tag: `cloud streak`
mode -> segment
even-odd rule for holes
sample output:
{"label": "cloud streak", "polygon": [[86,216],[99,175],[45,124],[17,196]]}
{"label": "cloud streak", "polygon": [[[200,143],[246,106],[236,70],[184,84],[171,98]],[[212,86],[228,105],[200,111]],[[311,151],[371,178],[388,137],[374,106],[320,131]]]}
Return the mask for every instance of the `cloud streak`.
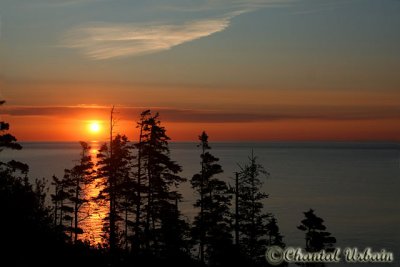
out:
{"label": "cloud streak", "polygon": [[224,30],[229,27],[232,19],[240,15],[266,6],[292,2],[291,0],[236,0],[230,1],[220,0],[218,1],[208,1],[202,6],[196,6],[190,11],[205,11],[218,10],[222,15],[211,18],[183,22],[179,24],[168,23],[158,24],[152,23],[148,24],[128,23],[123,24],[113,23],[93,23],[81,26],[71,30],[65,35],[62,41],[62,46],[67,48],[78,49],[82,51],[84,55],[94,60],[103,60],[122,57],[135,56],[154,53],[167,50],[179,45],[215,34]]}
{"label": "cloud streak", "polygon": [[[201,110],[152,107],[152,111],[159,112],[163,121],[170,122],[199,123],[235,123],[258,122],[264,122],[286,120],[337,120],[341,121],[358,120],[400,119],[400,107],[396,106],[364,106],[354,107],[332,106],[316,106],[310,107],[278,106],[276,107],[270,107],[262,112],[229,112],[214,110]],[[110,107],[102,106],[55,106],[49,107],[9,106],[0,108],[0,115],[21,116],[43,116],[65,118],[80,118],[90,115],[107,118],[109,114]],[[147,108],[141,107],[119,107],[117,110],[119,119],[136,121],[140,113]]]}
{"label": "cloud streak", "polygon": [[96,60],[101,60],[119,57],[143,55],[162,51],[170,49],[175,46],[214,34],[223,30],[228,27],[230,22],[229,17],[215,19],[207,19],[194,21],[181,24],[146,25],[130,24],[95,24],[78,28],[68,33],[64,41],[65,47],[82,49],[83,53],[90,58]]}

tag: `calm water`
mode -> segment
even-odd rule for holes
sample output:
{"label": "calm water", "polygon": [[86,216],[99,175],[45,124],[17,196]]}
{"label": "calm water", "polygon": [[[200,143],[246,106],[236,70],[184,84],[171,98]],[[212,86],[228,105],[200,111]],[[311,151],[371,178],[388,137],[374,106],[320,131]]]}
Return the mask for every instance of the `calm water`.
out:
{"label": "calm water", "polygon": [[[219,158],[225,172],[221,176],[228,181],[237,169],[237,163],[244,163],[253,148],[260,162],[272,175],[265,181],[263,190],[271,196],[265,203],[266,210],[275,214],[287,246],[304,246],[303,233],[296,228],[303,218],[302,212],[312,208],[324,219],[328,230],[338,239],[338,247],[356,246],[360,248],[371,247],[376,250],[384,248],[395,253],[395,263],[389,266],[397,266],[400,252],[400,144],[366,143],[213,143],[212,153]],[[16,152],[2,152],[1,159],[13,158],[30,164],[30,177],[44,177],[50,179],[53,174],[62,177],[64,168],[71,168],[79,159],[79,143],[23,143],[24,150]],[[195,143],[171,143],[172,158],[183,166],[183,176],[189,178],[199,170],[199,153]],[[83,227],[86,231],[86,237],[96,241],[100,240],[101,220],[106,211],[100,206],[87,207],[93,215],[84,221]],[[184,196],[184,202],[180,204],[184,214],[189,220],[196,212],[192,207],[194,196],[189,183],[181,185],[181,191]],[[86,189],[89,195],[96,196],[98,189],[94,185]],[[99,144],[92,142],[93,154]],[[350,266],[366,266],[370,264],[354,264]]]}

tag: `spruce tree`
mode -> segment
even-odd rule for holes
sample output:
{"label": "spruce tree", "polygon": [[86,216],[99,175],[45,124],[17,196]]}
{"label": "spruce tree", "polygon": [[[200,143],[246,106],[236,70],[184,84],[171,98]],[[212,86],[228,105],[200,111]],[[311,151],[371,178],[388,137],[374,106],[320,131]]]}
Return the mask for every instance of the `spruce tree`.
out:
{"label": "spruce tree", "polygon": [[[185,225],[186,223],[181,219],[181,215],[176,204],[181,200],[181,194],[177,192],[177,187],[187,179],[178,175],[182,170],[181,166],[170,158],[169,142],[170,138],[166,135],[166,129],[161,124],[158,112],[154,116],[149,109],[141,113],[141,118],[138,124],[140,131],[140,135],[139,142],[134,145],[138,150],[137,164],[136,203],[136,214],[135,233],[139,232],[139,227],[143,225],[143,232],[144,246],[147,251],[158,256],[165,256],[165,251],[178,250],[182,249]],[[174,226],[175,232],[170,228]],[[179,224],[183,227],[176,228]],[[143,203],[143,211],[141,208]]]}
{"label": "spruce tree", "polygon": [[220,160],[207,151],[211,149],[208,142],[208,135],[204,132],[199,136],[200,144],[198,145],[201,149],[201,169],[200,173],[194,175],[191,180],[192,187],[196,192],[198,196],[194,206],[200,209],[198,214],[194,220],[192,232],[193,239],[199,244],[199,254],[201,262],[211,265],[220,265],[230,257],[228,254],[232,244],[230,207],[231,197],[226,183],[215,176],[223,172],[222,167],[217,163]]}
{"label": "spruce tree", "polygon": [[[0,151],[1,153],[4,149],[21,150],[22,146],[17,142],[17,138],[8,132],[10,127],[9,123],[2,121],[0,121]],[[12,160],[8,162],[0,162],[0,170],[4,169],[8,169],[12,172],[18,170],[19,170],[23,173],[27,173],[28,171],[28,167],[27,165],[20,162],[14,161],[16,160]],[[4,101],[0,101],[0,107],[6,102]]]}
{"label": "spruce tree", "polygon": [[237,188],[235,188],[235,193],[237,197],[237,204],[238,208],[236,216],[237,218],[237,227],[239,236],[237,238],[239,251],[246,256],[256,265],[262,264],[264,261],[264,255],[268,241],[268,226],[270,214],[265,212],[263,201],[269,196],[260,190],[263,184],[262,178],[265,178],[268,174],[264,167],[257,162],[257,159],[252,152],[248,159],[248,163],[243,166],[239,165],[240,171],[238,174],[238,179]]}
{"label": "spruce tree", "polygon": [[304,212],[305,218],[301,221],[301,225],[298,226],[298,229],[305,232],[306,250],[312,252],[316,252],[325,249],[329,250],[333,248],[333,246],[336,242],[336,238],[330,235],[332,233],[327,232],[324,224],[324,220],[316,215],[315,216],[314,210],[310,209],[308,212]]}
{"label": "spruce tree", "polygon": [[131,195],[132,181],[130,174],[131,170],[132,150],[131,144],[126,136],[117,135],[112,141],[111,146],[104,144],[101,147],[97,156],[99,160],[97,163],[98,168],[97,173],[97,178],[102,179],[102,189],[99,194],[98,199],[107,201],[109,204],[109,212],[107,218],[105,218],[105,229],[107,234],[108,244],[112,253],[114,253],[118,247],[123,246],[127,249],[128,235],[128,226],[132,224],[129,215],[131,211],[132,201]]}
{"label": "spruce tree", "polygon": [[[69,200],[72,195],[69,191],[70,181],[66,179],[60,179],[53,174],[52,180],[53,180],[51,184],[54,186],[54,194],[51,194],[51,199],[53,203],[54,218],[54,224],[56,228],[63,232],[67,232],[67,227],[69,227],[69,231],[71,234],[71,223],[73,219],[71,215],[73,212],[73,208],[69,204]],[[68,226],[65,225],[65,221],[68,221]],[[69,235],[72,236],[72,234]]]}
{"label": "spruce tree", "polygon": [[145,213],[143,205],[146,192],[146,182],[145,184],[146,169],[144,157],[145,140],[149,138],[148,127],[146,122],[151,116],[151,110],[145,110],[140,114],[140,118],[138,122],[136,127],[139,131],[138,141],[133,145],[136,149],[136,157],[133,164],[133,174],[135,181],[132,194],[134,199],[134,209],[133,211],[135,218],[133,233],[131,238],[132,248],[133,252],[137,254],[141,249],[143,245],[141,241],[145,240],[144,239],[144,229],[143,231],[144,223],[144,219],[143,214]]}
{"label": "spruce tree", "polygon": [[285,247],[285,243],[283,241],[283,237],[279,231],[279,227],[277,223],[277,220],[272,214],[266,226],[268,239],[267,240],[267,245],[270,246],[276,246]]}
{"label": "spruce tree", "polygon": [[73,224],[71,227],[71,234],[72,232],[74,237],[73,239],[76,244],[78,240],[78,235],[83,233],[83,229],[79,227],[79,223],[89,216],[91,214],[87,214],[82,218],[81,211],[82,206],[86,204],[90,199],[85,193],[85,187],[93,182],[94,165],[89,154],[90,146],[85,142],[80,142],[81,147],[80,160],[79,164],[75,165],[73,168],[65,170],[64,181],[64,188],[66,185],[69,198],[73,212]]}

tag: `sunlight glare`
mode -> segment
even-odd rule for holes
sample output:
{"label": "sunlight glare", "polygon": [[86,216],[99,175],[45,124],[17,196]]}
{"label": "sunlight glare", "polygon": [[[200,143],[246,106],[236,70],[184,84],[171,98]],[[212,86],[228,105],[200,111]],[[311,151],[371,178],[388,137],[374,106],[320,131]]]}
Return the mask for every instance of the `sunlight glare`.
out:
{"label": "sunlight glare", "polygon": [[99,122],[95,121],[94,121],[90,123],[89,128],[92,133],[97,133],[99,132],[101,128]]}

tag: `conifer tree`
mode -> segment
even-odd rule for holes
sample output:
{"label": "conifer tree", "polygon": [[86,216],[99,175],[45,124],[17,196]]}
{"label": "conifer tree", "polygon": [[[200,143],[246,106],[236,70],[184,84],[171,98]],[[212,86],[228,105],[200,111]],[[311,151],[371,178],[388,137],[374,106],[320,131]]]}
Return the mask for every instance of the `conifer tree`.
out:
{"label": "conifer tree", "polygon": [[[132,147],[127,137],[125,136],[118,135],[112,140],[111,147],[106,144],[102,145],[97,156],[99,159],[98,164],[97,177],[103,180],[103,189],[99,194],[98,199],[105,200],[109,203],[109,213],[105,222],[105,228],[108,235],[108,244],[112,253],[121,245],[124,245],[127,249],[128,235],[128,226],[132,224],[129,214],[130,214],[132,204],[131,192],[132,184],[132,180],[130,175],[132,155],[131,151]],[[118,237],[122,234],[122,239]],[[121,225],[123,230],[121,231]]]}
{"label": "conifer tree", "polygon": [[[4,149],[21,150],[22,146],[17,142],[17,138],[8,132],[10,127],[9,123],[2,121],[0,121],[0,151],[1,153]],[[8,162],[0,162],[0,166],[3,170],[3,168],[9,169],[12,172],[18,170],[19,170],[23,173],[27,173],[28,171],[28,167],[27,165],[20,162],[14,161],[16,160],[12,160]],[[6,102],[4,101],[0,101],[0,107]]]}
{"label": "conifer tree", "polygon": [[208,135],[204,132],[199,136],[200,144],[198,145],[201,149],[201,171],[193,176],[191,180],[192,187],[196,192],[198,196],[194,206],[200,209],[199,214],[195,217],[192,232],[193,239],[199,243],[199,255],[201,262],[211,265],[221,265],[229,257],[227,253],[232,244],[231,225],[230,206],[231,196],[228,191],[228,187],[226,183],[215,176],[223,172],[222,167],[217,163],[220,160],[207,151],[211,149],[208,142]]}
{"label": "conifer tree", "polygon": [[[68,203],[69,198],[71,198],[71,193],[68,192],[68,189],[70,182],[65,179],[60,179],[53,174],[52,180],[52,184],[54,187],[54,194],[51,194],[51,199],[53,203],[54,220],[54,224],[56,228],[63,232],[67,230],[64,221],[69,221],[68,226],[71,226],[71,222],[73,219],[71,215],[73,213],[73,209]],[[70,231],[71,233],[71,228]]]}
{"label": "conifer tree", "polygon": [[89,154],[90,146],[85,142],[80,142],[81,147],[80,160],[79,164],[75,165],[73,168],[65,170],[64,181],[64,186],[67,186],[68,190],[67,191],[69,195],[69,200],[71,203],[73,211],[73,224],[71,230],[73,234],[74,238],[73,239],[76,244],[78,240],[78,235],[83,233],[83,230],[79,226],[79,222],[91,215],[87,213],[85,217],[81,217],[81,207],[90,200],[85,194],[84,190],[86,186],[93,182],[93,178],[94,171],[93,169],[94,165]]}
{"label": "conifer tree", "polygon": [[83,229],[78,224],[90,216],[90,214],[82,214],[81,207],[90,201],[89,197],[85,193],[85,188],[94,181],[94,164],[89,154],[90,146],[85,142],[80,142],[81,150],[79,164],[77,164],[70,169],[65,169],[63,178],[60,179],[53,175],[52,185],[54,186],[54,194],[51,195],[51,199],[53,203],[54,215],[54,223],[56,227],[63,231],[70,233],[71,240],[76,244],[78,240],[78,235],[83,233]]}
{"label": "conifer tree", "polygon": [[132,245],[132,249],[134,253],[138,253],[141,249],[143,245],[142,242],[144,239],[143,233],[144,235],[144,219],[143,214],[145,213],[143,205],[144,205],[146,191],[146,169],[144,155],[144,151],[146,143],[144,140],[147,140],[149,137],[149,130],[147,122],[151,116],[151,110],[145,110],[140,114],[140,118],[138,122],[136,127],[139,131],[138,142],[133,144],[137,151],[135,160],[133,166],[134,169],[133,174],[135,181],[132,194],[135,201],[134,202],[135,207],[133,211],[135,218],[133,233],[131,240]]}
{"label": "conifer tree", "polygon": [[268,239],[267,240],[267,245],[270,246],[276,246],[285,247],[285,243],[283,241],[283,237],[279,231],[279,227],[277,223],[277,219],[273,216],[271,215],[268,222],[266,226]]}
{"label": "conifer tree", "polygon": [[308,212],[304,212],[305,218],[301,221],[301,225],[298,226],[298,229],[305,232],[306,250],[311,252],[315,252],[319,251],[323,249],[327,249],[328,250],[333,248],[333,246],[336,242],[336,238],[332,236],[329,232],[326,231],[326,226],[322,223],[325,223],[323,219],[315,215],[314,210],[310,209]]}
{"label": "conifer tree", "polygon": [[264,261],[264,255],[268,242],[267,235],[268,233],[268,220],[271,215],[263,211],[264,206],[263,201],[269,196],[260,190],[263,184],[262,177],[266,177],[268,174],[264,167],[257,162],[257,159],[252,152],[248,159],[248,163],[243,166],[239,165],[240,169],[238,176],[237,188],[234,190],[238,201],[237,205],[238,207],[236,217],[237,217],[238,241],[237,245],[242,254],[246,255],[254,264],[259,265]]}
{"label": "conifer tree", "polygon": [[[158,112],[154,116],[149,109],[142,112],[138,127],[140,130],[140,135],[139,142],[134,145],[138,150],[137,172],[136,215],[135,232],[138,232],[139,225],[143,225],[143,232],[144,246],[147,250],[160,256],[164,252],[173,248],[179,249],[182,239],[183,231],[185,227],[176,228],[177,232],[172,235],[168,227],[186,224],[181,218],[181,215],[177,207],[177,203],[181,200],[181,196],[176,189],[186,179],[178,175],[182,167],[170,158],[169,142],[170,138],[166,135],[166,130],[161,124]],[[143,202],[143,211],[141,208]],[[179,240],[173,240],[178,237]]]}

